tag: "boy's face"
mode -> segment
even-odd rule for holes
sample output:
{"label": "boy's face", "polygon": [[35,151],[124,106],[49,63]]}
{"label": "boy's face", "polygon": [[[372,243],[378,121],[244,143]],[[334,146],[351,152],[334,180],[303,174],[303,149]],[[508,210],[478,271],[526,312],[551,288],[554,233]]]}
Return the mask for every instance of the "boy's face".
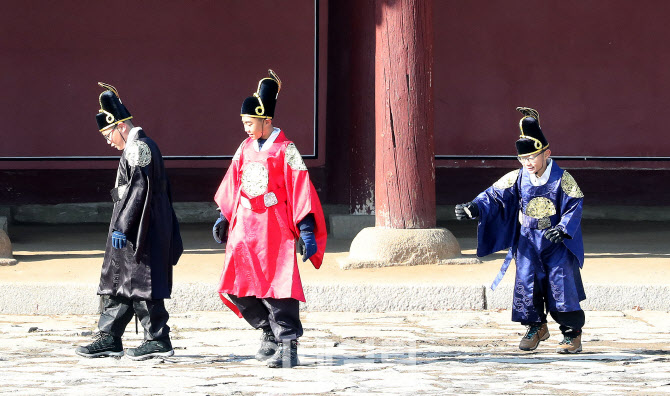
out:
{"label": "boy's face", "polygon": [[552,151],[546,150],[536,154],[523,156],[519,156],[519,160],[523,166],[529,173],[534,174],[538,177],[542,176],[547,166],[547,161]]}
{"label": "boy's face", "polygon": [[123,150],[125,147],[125,142],[122,135],[120,128],[123,128],[122,122],[102,131],[101,132],[103,136],[106,140],[109,145],[119,150]]}
{"label": "boy's face", "polygon": [[263,134],[263,126],[265,122],[265,119],[258,118],[247,116],[242,116],[242,121],[244,128],[245,132],[248,136],[254,140],[261,138]]}

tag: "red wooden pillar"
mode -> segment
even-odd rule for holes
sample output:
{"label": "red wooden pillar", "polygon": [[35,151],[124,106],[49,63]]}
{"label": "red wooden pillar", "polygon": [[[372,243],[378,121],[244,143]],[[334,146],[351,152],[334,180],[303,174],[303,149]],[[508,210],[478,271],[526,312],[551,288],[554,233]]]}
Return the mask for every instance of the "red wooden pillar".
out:
{"label": "red wooden pillar", "polygon": [[360,231],[352,241],[349,256],[338,259],[340,267],[344,269],[401,265],[442,264],[464,264],[478,261],[461,257],[460,247],[453,234],[443,228],[436,228],[434,149],[433,145],[432,38],[431,1],[419,0],[375,0],[376,31],[375,36],[375,217],[376,227],[367,227]]}
{"label": "red wooden pillar", "polygon": [[377,227],[413,229],[436,227],[435,182],[433,130],[434,129],[432,75],[433,57],[432,1],[418,0],[377,0],[376,7],[375,113],[376,127],[375,218]]}

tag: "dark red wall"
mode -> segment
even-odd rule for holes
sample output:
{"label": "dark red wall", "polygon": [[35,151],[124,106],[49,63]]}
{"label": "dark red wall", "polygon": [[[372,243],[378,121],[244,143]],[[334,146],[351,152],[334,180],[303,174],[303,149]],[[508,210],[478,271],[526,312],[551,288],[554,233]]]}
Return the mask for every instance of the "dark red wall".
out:
{"label": "dark red wall", "polygon": [[[435,74],[436,154],[466,155],[471,154],[515,154],[514,143],[518,136],[520,114],[514,110],[516,106],[529,106],[539,110],[543,129],[556,155],[625,156],[669,156],[670,138],[665,130],[668,122],[666,115],[670,106],[670,28],[668,21],[670,2],[663,0],[547,0],[541,1],[509,0],[470,0],[466,1],[435,1]],[[611,164],[585,163],[581,165],[611,168]],[[481,166],[485,164],[475,162],[456,166]],[[447,162],[439,162],[440,166],[453,166]],[[653,167],[669,165],[656,163]]]}
{"label": "dark red wall", "polygon": [[[165,155],[232,154],[243,137],[238,111],[241,101],[255,90],[258,79],[273,67],[284,81],[275,124],[285,129],[303,154],[310,154],[312,140],[313,0],[215,1],[162,0],[101,2],[72,0],[50,1],[0,1],[0,91],[4,99],[0,111],[0,155],[117,155],[98,135],[93,118],[97,111],[98,80],[114,84],[137,120],[159,144]],[[631,156],[669,156],[670,139],[665,132],[666,110],[670,105],[670,25],[665,20],[670,13],[670,2],[662,0],[479,0],[457,1],[434,0],[434,38],[435,152],[448,155],[513,155],[520,115],[513,109],[521,104],[540,110],[542,125],[556,155]],[[369,175],[374,172],[374,74],[374,10],[375,0],[321,1],[321,122],[319,159],[307,161],[323,202],[356,205],[370,197]],[[0,162],[0,204],[106,201],[116,162]],[[660,180],[667,180],[668,162],[562,162],[575,176],[591,204],[665,204],[670,191]],[[456,203],[470,198],[516,165],[516,161],[436,161],[437,202]],[[167,161],[177,201],[210,200],[228,161]],[[649,201],[648,186],[654,184],[661,200]]]}
{"label": "dark red wall", "polygon": [[[669,156],[670,138],[664,131],[666,108],[670,107],[670,50],[670,25],[665,20],[670,13],[670,2],[662,0],[557,0],[553,1],[489,0],[450,1],[435,0],[434,5],[434,43],[435,149],[437,155],[515,155],[514,142],[519,136],[517,106],[532,106],[540,111],[543,128],[550,142],[554,155],[613,156]],[[374,29],[370,15],[374,13],[375,1],[342,0],[330,5],[328,119],[327,175],[330,183],[343,187],[330,189],[327,198],[332,202],[356,204],[356,195],[370,194],[369,189],[353,186],[369,172],[363,160],[374,158],[374,147],[366,138],[374,128],[374,86],[362,82],[374,60]],[[649,162],[560,161],[577,179],[590,204],[663,205],[670,201],[670,188],[658,180],[667,180],[670,162]],[[469,200],[509,170],[518,167],[517,161],[487,161],[473,160],[436,160],[437,204],[453,204]],[[359,29],[356,22],[365,18],[372,29]],[[361,49],[368,49],[367,62],[359,56]],[[656,186],[653,197],[648,194],[650,184]],[[357,126],[368,127],[354,131]]]}
{"label": "dark red wall", "polygon": [[[231,155],[245,137],[238,112],[243,99],[255,92],[259,78],[267,76],[267,68],[273,68],[283,81],[274,124],[285,130],[303,154],[313,154],[314,0],[291,0],[289,4],[273,0],[237,1],[202,0],[98,1],[61,0],[57,1],[26,1],[2,0],[0,4],[0,91],[4,99],[0,111],[0,156],[26,156],[119,155],[99,136],[94,119],[98,109],[99,80],[114,85],[135,119],[159,145],[164,155]],[[0,162],[0,169],[77,168],[116,168],[115,160],[102,163],[25,162]],[[191,161],[167,166],[194,167],[220,166],[226,163]],[[308,163],[314,167],[324,163],[321,159]]]}

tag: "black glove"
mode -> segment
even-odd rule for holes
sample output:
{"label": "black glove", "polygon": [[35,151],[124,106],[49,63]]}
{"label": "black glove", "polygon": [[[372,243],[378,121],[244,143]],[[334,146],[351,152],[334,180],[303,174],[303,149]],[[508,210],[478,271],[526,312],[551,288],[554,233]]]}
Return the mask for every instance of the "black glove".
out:
{"label": "black glove", "polygon": [[479,210],[477,205],[472,202],[467,202],[469,203],[459,204],[455,206],[455,214],[457,219],[460,220],[470,219],[471,220],[477,218],[479,215]]}
{"label": "black glove", "polygon": [[227,237],[229,222],[221,213],[220,216],[215,223],[212,231],[214,240],[218,243],[223,243],[227,241]]}
{"label": "black glove", "polygon": [[562,230],[557,227],[555,227],[550,229],[545,232],[544,237],[553,243],[560,243],[568,236]]}

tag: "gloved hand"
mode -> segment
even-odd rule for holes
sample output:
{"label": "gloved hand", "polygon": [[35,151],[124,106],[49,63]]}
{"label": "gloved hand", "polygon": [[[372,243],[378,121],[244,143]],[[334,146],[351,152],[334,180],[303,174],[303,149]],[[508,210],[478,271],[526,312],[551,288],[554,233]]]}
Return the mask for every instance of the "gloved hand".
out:
{"label": "gloved hand", "polygon": [[121,249],[125,247],[127,243],[127,240],[126,235],[118,231],[113,231],[112,236],[112,244],[115,249]]}
{"label": "gloved hand", "polygon": [[317,252],[317,246],[315,238],[314,233],[310,231],[301,231],[300,236],[298,243],[298,251],[302,256],[302,261],[304,262],[306,261]]}
{"label": "gloved hand", "polygon": [[544,237],[553,243],[560,243],[565,239],[567,235],[559,228],[555,227],[550,229],[545,232]]}
{"label": "gloved hand", "polygon": [[229,222],[221,213],[220,216],[215,223],[212,230],[214,239],[217,243],[221,244],[227,241],[227,237]]}
{"label": "gloved hand", "polygon": [[479,215],[479,210],[477,205],[472,202],[467,202],[469,203],[459,204],[455,206],[455,214],[457,219],[460,220],[470,219],[471,220],[477,218]]}

